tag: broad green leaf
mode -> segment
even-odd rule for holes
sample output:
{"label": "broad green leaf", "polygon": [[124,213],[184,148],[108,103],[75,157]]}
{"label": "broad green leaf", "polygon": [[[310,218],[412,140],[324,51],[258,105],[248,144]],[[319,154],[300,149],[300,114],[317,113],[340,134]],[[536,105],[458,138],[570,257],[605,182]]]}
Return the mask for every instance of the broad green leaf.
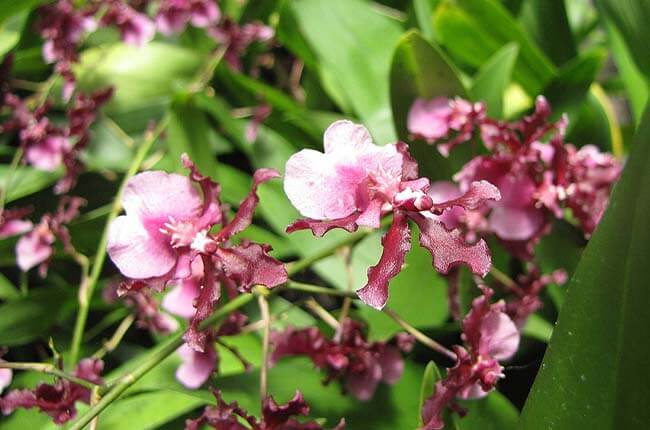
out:
{"label": "broad green leaf", "polygon": [[424,404],[427,399],[433,395],[435,388],[435,384],[442,378],[440,373],[434,361],[430,361],[427,365],[425,369],[420,388],[420,398],[418,410],[420,414],[420,425],[424,424],[421,418],[421,412],[423,408]]}
{"label": "broad green leaf", "polygon": [[0,306],[0,345],[9,346],[22,345],[49,334],[52,326],[56,321],[64,319],[71,309],[68,302],[73,296],[73,290],[68,291],[53,287],[36,289],[28,295],[4,304]]}
{"label": "broad green leaf", "polygon": [[[403,36],[396,49],[393,57],[390,76],[390,86],[391,102],[396,130],[400,139],[408,141],[407,116],[412,104],[417,98],[432,99],[438,97],[447,97],[451,98],[457,96],[466,97],[465,89],[452,65],[448,62],[443,53],[435,46],[426,41],[417,31],[410,31]],[[453,152],[450,159],[443,158],[434,147],[421,141],[417,141],[410,144],[410,150],[419,163],[420,173],[433,179],[448,179],[464,164],[462,149]]]}
{"label": "broad green leaf", "polygon": [[4,56],[8,52],[16,46],[20,39],[20,36],[27,18],[27,12],[24,12],[17,15],[12,16],[0,25],[0,57]]}
{"label": "broad green leaf", "polygon": [[[447,283],[445,279],[432,268],[430,253],[419,246],[417,234],[413,233],[413,241],[411,250],[406,257],[405,264],[401,273],[390,282],[388,307],[393,310],[411,325],[421,328],[429,328],[441,325],[448,317]],[[364,286],[367,281],[367,271],[370,266],[376,265],[379,260],[382,249],[380,243],[381,233],[371,234],[354,248],[352,257],[354,285],[355,290]],[[369,338],[381,340],[386,340],[403,329],[384,313],[367,306],[362,306],[359,310],[360,314],[369,322]]]}
{"label": "broad green leaf", "polygon": [[586,97],[590,87],[595,80],[607,56],[607,51],[600,49],[593,49],[568,62],[558,70],[558,74],[549,84],[542,93],[546,96],[550,103],[555,114],[558,115],[565,112],[569,114],[570,122],[569,126],[570,128]]}
{"label": "broad green leaf", "polygon": [[122,172],[126,171],[131,162],[134,150],[134,145],[136,142],[123,132],[110,118],[105,117],[98,120],[92,127],[92,137],[88,146],[83,153],[84,161],[89,169],[97,171],[101,171],[107,169]]}
{"label": "broad green leaf", "polygon": [[433,12],[440,0],[414,0],[412,6],[418,26],[424,38],[433,43],[435,36],[435,29],[433,25]]}
{"label": "broad green leaf", "polygon": [[555,73],[555,67],[533,42],[507,10],[495,0],[446,0],[439,5],[435,13],[436,36],[440,44],[449,50],[455,59],[469,66],[478,67],[484,63],[505,44],[515,41],[519,46],[519,53],[512,77],[526,90],[529,95],[537,95],[544,86],[551,80]]}
{"label": "broad green leaf", "polygon": [[4,22],[5,20],[13,15],[23,12],[28,12],[39,4],[46,3],[47,0],[2,0],[2,7],[0,7],[0,23]]}
{"label": "broad green leaf", "polygon": [[141,47],[136,47],[120,43],[95,47],[82,52],[79,63],[74,69],[81,89],[88,91],[110,86],[115,86],[115,93],[105,110],[128,132],[144,130],[149,123],[162,115],[171,95],[192,78],[201,65],[203,60],[197,52],[169,44],[157,42],[152,42]]}
{"label": "broad green leaf", "polygon": [[503,116],[503,102],[506,89],[510,82],[512,72],[518,53],[518,46],[515,44],[508,44],[502,48],[489,59],[479,70],[473,81],[469,91],[474,101],[485,101],[487,105],[488,115],[500,118]]}
{"label": "broad green leaf", "polygon": [[[98,430],[139,429],[143,430],[156,429],[161,425],[179,416],[187,414],[194,409],[207,403],[213,397],[207,391],[197,392],[190,392],[179,390],[162,390],[134,395],[117,401],[100,416]],[[199,392],[204,396],[198,396]]]}
{"label": "broad green leaf", "polygon": [[[47,172],[35,169],[31,167],[21,166],[16,168],[11,178],[11,182],[7,194],[6,202],[10,202],[35,193],[53,184],[61,177],[61,171],[51,172]],[[10,174],[10,169],[8,165],[0,165],[0,186],[4,187]]]}
{"label": "broad green leaf", "polygon": [[16,287],[12,284],[10,280],[6,278],[3,274],[0,273],[0,300],[10,301],[19,298],[20,294]]}
{"label": "broad green leaf", "polygon": [[650,28],[647,26],[650,21],[650,9],[646,0],[599,0],[596,2],[603,15],[615,25],[625,42],[628,48],[632,58],[641,72],[645,75],[646,80],[650,79],[650,57],[648,54],[648,40],[650,40]]}
{"label": "broad green leaf", "polygon": [[388,76],[392,51],[401,34],[400,26],[393,20],[375,10],[368,1],[356,0],[332,0],[325,2],[318,0],[298,0],[287,3],[301,33],[316,56],[320,70],[327,70],[328,76],[339,90],[339,96],[345,97],[345,104],[351,108],[353,113],[368,127],[377,143],[382,144],[394,141],[396,136],[393,127],[388,96]]}
{"label": "broad green leaf", "polygon": [[213,149],[208,139],[210,130],[206,115],[198,106],[192,96],[179,95],[173,102],[170,109],[170,122],[168,128],[168,139],[165,141],[173,159],[177,160],[178,171],[184,171],[180,161],[182,153],[187,153],[204,175],[214,176],[218,168]]}
{"label": "broad green leaf", "polygon": [[644,428],[650,420],[650,410],[646,406],[646,399],[650,397],[650,373],[645,370],[647,358],[650,352],[646,329],[650,324],[650,314],[646,311],[650,299],[650,291],[647,287],[647,263],[650,256],[650,225],[647,221],[647,215],[650,210],[650,171],[646,168],[650,162],[650,110],[644,116],[620,182],[614,189],[608,209],[586,249],[569,286],[566,298],[542,365],[524,409],[520,428],[524,430],[536,429],[617,428]]}
{"label": "broad green leaf", "polygon": [[519,19],[524,29],[528,32],[539,47],[556,65],[561,65],[570,60],[577,55],[576,45],[571,30],[565,6],[565,0],[525,0],[520,11]]}

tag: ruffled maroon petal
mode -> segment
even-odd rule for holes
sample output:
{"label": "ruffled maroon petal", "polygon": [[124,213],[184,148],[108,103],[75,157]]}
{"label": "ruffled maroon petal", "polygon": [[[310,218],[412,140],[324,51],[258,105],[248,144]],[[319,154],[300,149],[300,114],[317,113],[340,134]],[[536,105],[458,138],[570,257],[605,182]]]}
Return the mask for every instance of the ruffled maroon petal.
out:
{"label": "ruffled maroon petal", "polygon": [[337,228],[341,228],[349,232],[355,232],[358,228],[357,220],[360,216],[360,213],[355,213],[343,218],[325,221],[321,220],[309,219],[310,218],[297,220],[286,228],[286,232],[290,233],[301,230],[310,229],[315,236],[321,237],[330,230]]}
{"label": "ruffled maroon petal", "polygon": [[243,241],[241,245],[228,248],[218,248],[214,254],[220,259],[226,277],[236,283],[240,291],[244,291],[248,292],[255,285],[261,285],[271,288],[286,282],[288,278],[286,270],[283,263],[268,255],[271,248],[270,246],[265,246],[250,242]]}
{"label": "ruffled maroon petal", "polygon": [[389,230],[382,239],[382,244],[384,248],[382,255],[378,264],[368,269],[368,284],[361,289],[357,291],[359,298],[365,303],[377,309],[382,309],[385,305],[388,299],[388,285],[389,281],[400,273],[406,255],[410,249],[411,245],[411,238],[407,215],[400,211],[395,212],[393,222]]}
{"label": "ruffled maroon petal", "polygon": [[491,259],[489,250],[486,242],[482,239],[474,244],[467,244],[459,230],[447,230],[441,222],[426,218],[418,214],[410,214],[411,218],[417,223],[420,229],[420,245],[428,250],[431,254],[433,258],[433,264],[437,271],[447,275],[449,270],[459,264],[465,264],[469,266],[473,273],[484,277],[489,271],[491,266]]}

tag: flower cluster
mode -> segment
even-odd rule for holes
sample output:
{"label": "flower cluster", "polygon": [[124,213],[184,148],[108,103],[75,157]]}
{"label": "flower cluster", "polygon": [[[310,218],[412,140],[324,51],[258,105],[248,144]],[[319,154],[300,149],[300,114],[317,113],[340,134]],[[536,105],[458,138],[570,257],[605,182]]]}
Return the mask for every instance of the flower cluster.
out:
{"label": "flower cluster", "polygon": [[40,275],[44,277],[47,272],[49,262],[54,252],[54,245],[57,239],[62,243],[64,251],[71,255],[76,255],[66,224],[78,216],[80,207],[86,203],[83,198],[63,196],[60,201],[57,209],[54,214],[48,213],[42,216],[40,221],[36,226],[32,226],[17,242],[15,251],[18,268],[26,272],[32,268],[40,265],[39,270]]}
{"label": "flower cluster", "polygon": [[321,236],[333,228],[342,228],[351,232],[362,226],[379,228],[381,216],[393,213],[392,225],[382,240],[384,249],[379,263],[368,270],[368,282],[358,293],[359,297],[370,306],[381,309],[388,300],[388,282],[400,272],[406,253],[410,250],[411,238],[409,219],[414,221],[420,229],[420,244],[432,254],[434,267],[441,273],[446,273],[457,264],[466,263],[475,274],[484,276],[489,270],[491,262],[488,248],[483,239],[468,245],[458,230],[449,230],[435,217],[456,206],[471,210],[477,209],[488,200],[500,200],[499,190],[487,181],[478,181],[471,183],[464,194],[454,199],[436,202],[427,194],[430,184],[428,178],[418,178],[418,165],[409,153],[407,145],[401,142],[380,147],[374,145],[366,128],[348,121],[337,121],[326,130],[324,137],[325,154],[307,148],[292,156],[286,164],[284,189],[292,203],[306,219],[299,220],[287,228],[288,232],[310,228],[315,235]]}
{"label": "flower cluster", "polygon": [[[90,404],[90,389],[65,379],[59,379],[53,384],[40,383],[34,390],[20,389],[9,391],[4,397],[0,398],[0,409],[5,416],[20,408],[37,408],[41,411],[51,416],[55,424],[63,424],[76,416],[75,402],[80,401]],[[73,376],[100,385],[104,383],[100,375],[103,369],[103,361],[96,359],[87,358],[81,360],[73,372]]]}
{"label": "flower cluster", "polygon": [[551,218],[563,218],[566,207],[588,237],[593,232],[606,207],[611,189],[622,169],[621,163],[610,154],[602,153],[595,147],[590,145],[578,148],[563,141],[568,120],[564,116],[557,122],[550,122],[551,108],[541,95],[536,101],[534,113],[520,120],[509,122],[487,118],[483,104],[471,104],[461,99],[449,100],[441,97],[430,101],[416,100],[409,113],[409,129],[414,137],[426,139],[430,143],[437,143],[438,150],[445,156],[457,145],[470,139],[478,128],[482,140],[489,153],[477,156],[465,165],[454,178],[459,187],[458,193],[465,190],[478,180],[487,180],[499,188],[502,198],[479,211],[474,211],[461,216],[469,231],[494,233],[513,254],[524,259],[532,258],[534,245],[540,237],[549,231]]}
{"label": "flower cluster", "polygon": [[217,4],[211,0],[161,0],[155,20],[157,29],[163,34],[168,36],[177,33],[182,33],[189,22],[196,27],[203,28],[214,25],[220,20],[221,14]]}
{"label": "flower cluster", "polygon": [[[185,430],[197,430],[204,425],[220,430],[313,430],[325,430],[322,426],[315,422],[301,422],[291,417],[296,416],[308,416],[309,408],[299,390],[287,404],[278,405],[272,397],[266,397],[262,403],[262,421],[259,420],[240,407],[236,402],[226,403],[223,399],[220,392],[212,390],[217,402],[217,406],[208,406],[199,418],[186,421]],[[346,422],[342,419],[333,430],[343,430]]]}
{"label": "flower cluster", "polygon": [[425,401],[422,412],[422,418],[424,425],[420,430],[438,430],[444,428],[443,410],[449,405],[455,412],[465,413],[454,401],[455,397],[467,399],[483,397],[494,388],[498,380],[503,377],[503,367],[498,363],[513,356],[519,345],[520,335],[514,323],[505,312],[505,304],[502,300],[491,305],[489,301],[493,293],[488,287],[481,287],[484,294],[473,301],[471,310],[462,322],[463,333],[462,338],[467,347],[456,346],[454,350],[456,357],[455,366],[449,369],[445,378],[436,383],[433,395]]}
{"label": "flower cluster", "polygon": [[271,359],[272,364],[287,356],[308,356],[315,366],[327,372],[326,383],[336,379],[340,380],[345,390],[360,400],[369,400],[373,395],[379,383],[393,384],[400,378],[404,367],[401,352],[408,352],[413,348],[414,340],[410,335],[399,334],[389,342],[368,342],[362,330],[361,324],[347,318],[341,326],[340,339],[332,340],[327,338],[315,327],[300,329],[289,327],[283,332],[273,332],[271,339],[274,349]]}
{"label": "flower cluster", "polygon": [[64,193],[70,190],[76,183],[76,179],[83,168],[83,164],[80,159],[80,151],[86,147],[90,138],[90,127],[96,119],[99,109],[109,100],[113,92],[111,87],[96,92],[91,95],[78,94],[65,111],[68,122],[65,126],[54,124],[46,115],[51,106],[47,103],[41,105],[33,110],[29,109],[25,101],[12,94],[6,94],[4,103],[12,109],[12,117],[0,127],[2,133],[17,132],[20,144],[24,151],[24,161],[40,170],[53,171],[61,166],[65,167],[65,176],[55,185],[55,192]]}
{"label": "flower cluster", "polygon": [[[252,190],[242,203],[232,220],[227,220],[220,201],[220,186],[199,172],[187,156],[183,156],[183,165],[191,170],[190,177],[158,171],[143,172],[133,177],[128,183],[122,198],[126,214],[115,219],[109,229],[108,254],[123,275],[139,283],[145,283],[160,290],[169,282],[181,283],[195,276],[200,284],[200,291],[195,301],[195,309],[185,340],[195,350],[204,352],[208,341],[208,333],[201,332],[199,325],[211,312],[214,304],[220,297],[222,284],[230,291],[249,291],[255,285],[274,287],[287,281],[287,273],[282,263],[269,256],[270,246],[244,241],[238,245],[230,245],[229,240],[251,224],[254,211],[259,200],[256,193],[258,185],[278,176],[272,169],[261,169],[254,173]],[[210,233],[215,225],[223,226],[217,233]]]}
{"label": "flower cluster", "polygon": [[13,236],[25,233],[31,230],[33,226],[32,222],[24,218],[32,212],[32,208],[14,208],[12,209],[3,209],[0,213],[0,239],[4,239]]}

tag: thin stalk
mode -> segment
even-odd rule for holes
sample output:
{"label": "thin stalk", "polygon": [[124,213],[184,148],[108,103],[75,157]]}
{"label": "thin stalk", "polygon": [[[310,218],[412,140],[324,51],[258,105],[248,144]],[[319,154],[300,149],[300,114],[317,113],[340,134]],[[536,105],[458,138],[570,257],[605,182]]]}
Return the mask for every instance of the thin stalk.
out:
{"label": "thin stalk", "polygon": [[[153,350],[140,366],[118,379],[110,388],[103,398],[98,403],[91,407],[73,423],[69,430],[81,430],[87,425],[107,407],[124,393],[129,388],[153,368],[179,348],[183,343],[183,332],[181,331],[171,336],[157,348]],[[238,309],[249,303],[255,296],[251,294],[244,294],[237,297],[220,308],[202,322],[199,328],[203,329],[215,323],[233,311]]]}
{"label": "thin stalk", "polygon": [[499,282],[506,286],[508,288],[514,290],[518,290],[518,286],[516,282],[511,278],[503,272],[496,268],[493,265],[490,271],[490,275]]}
{"label": "thin stalk", "polygon": [[339,326],[339,321],[335,318],[313,298],[310,298],[305,301],[305,305],[320,318],[331,327],[335,330],[338,330]]}
{"label": "thin stalk", "polygon": [[293,281],[289,280],[282,288],[304,292],[334,296],[353,298],[357,298],[356,292],[350,291],[346,291],[323,287],[311,284]]}
{"label": "thin stalk", "polygon": [[116,309],[108,314],[100,321],[94,326],[87,330],[84,336],[83,342],[86,343],[98,336],[101,332],[129,315],[130,311],[127,307],[121,307]]}
{"label": "thin stalk", "polygon": [[270,316],[269,305],[265,294],[258,294],[258,303],[260,310],[262,321],[264,321],[263,330],[263,337],[262,350],[260,374],[260,398],[263,399],[267,397],[268,369],[268,357],[269,349],[270,327]]}
{"label": "thin stalk", "polygon": [[401,327],[418,341],[429,348],[446,356],[455,361],[457,357],[455,353],[437,342],[403,320],[399,315],[389,308],[384,308],[383,312],[396,322]]}
{"label": "thin stalk", "polygon": [[13,180],[13,177],[22,158],[23,154],[23,148],[18,148],[14,154],[11,161],[5,182],[4,186],[0,190],[0,217],[4,211],[4,209],[11,184]]}
{"label": "thin stalk", "polygon": [[[351,297],[346,296],[343,301],[342,308],[339,317],[339,326],[335,333],[334,338],[334,342],[340,342],[343,334],[344,321],[348,316],[352,301]],[[346,282],[346,292],[352,292],[354,280],[352,269],[351,260],[351,251],[350,247],[343,248],[343,253],[345,261]]]}
{"label": "thin stalk", "polygon": [[111,338],[103,344],[103,346],[96,352],[91,356],[94,358],[103,358],[106,354],[111,352],[116,349],[119,344],[128,330],[136,319],[133,315],[128,315],[120,324]]}
{"label": "thin stalk", "polygon": [[86,282],[83,282],[79,292],[79,309],[75,325],[71,350],[70,355],[70,362],[73,366],[77,361],[82,341],[89,310],[89,303],[101,273],[106,256],[107,249],[108,233],[110,225],[122,209],[122,196],[130,179],[137,173],[148,152],[167,125],[169,121],[169,115],[166,115],[159,123],[152,133],[148,134],[143,141],[136,154],[123,179],[113,203],[111,210],[107,218],[103,232],[98,245],[90,275]]}
{"label": "thin stalk", "polygon": [[0,368],[5,368],[17,370],[26,370],[53,375],[70,381],[76,384],[92,390],[99,385],[93,383],[69,374],[48,363],[43,363],[19,362],[21,363],[0,361]]}

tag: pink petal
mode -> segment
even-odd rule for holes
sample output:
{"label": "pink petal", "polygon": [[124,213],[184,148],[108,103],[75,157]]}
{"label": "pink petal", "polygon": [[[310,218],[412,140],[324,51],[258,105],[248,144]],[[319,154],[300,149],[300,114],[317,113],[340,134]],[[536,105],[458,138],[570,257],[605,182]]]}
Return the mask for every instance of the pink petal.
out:
{"label": "pink petal", "polygon": [[202,28],[218,22],[220,18],[220,11],[214,1],[210,0],[206,0],[195,5],[194,9],[191,13],[191,21],[192,25]]}
{"label": "pink petal", "polygon": [[418,225],[420,229],[420,245],[428,250],[431,254],[433,258],[433,264],[436,270],[444,274],[448,273],[451,268],[461,263],[469,266],[473,273],[484,276],[489,272],[491,265],[491,260],[489,250],[484,240],[480,240],[474,244],[467,244],[459,230],[448,230],[438,221],[426,218],[418,214],[415,214],[410,216]]}
{"label": "pink petal", "polygon": [[480,329],[481,335],[481,350],[486,350],[491,357],[499,361],[506,360],[513,356],[518,349],[520,338],[520,334],[515,325],[508,315],[500,311],[491,310],[483,318]]}
{"label": "pink petal", "polygon": [[[457,198],[462,194],[458,186],[451,182],[447,181],[437,181],[432,183],[427,193],[433,200],[434,205],[442,203]],[[442,222],[449,230],[457,227],[461,224],[461,219],[465,211],[462,207],[457,206],[445,210],[441,215],[433,216],[436,219]]]}
{"label": "pink petal", "polygon": [[2,368],[4,369],[0,369],[0,394],[7,387],[11,384],[13,373],[11,369],[6,369]]}
{"label": "pink petal", "polygon": [[404,362],[399,349],[391,345],[387,345],[379,357],[379,361],[382,371],[382,381],[389,384],[395,384],[400,378],[404,369]]}
{"label": "pink petal", "polygon": [[17,219],[13,219],[5,222],[0,225],[0,239],[2,239],[21,234],[30,231],[33,227],[32,222],[24,220]]}
{"label": "pink petal", "polygon": [[203,205],[201,195],[186,176],[158,171],[147,171],[136,175],[129,181],[122,198],[122,203],[128,215],[134,215],[144,220],[151,219],[168,221],[170,216],[180,221],[194,218],[199,214]]}
{"label": "pink petal", "polygon": [[344,380],[344,386],[347,391],[359,400],[364,401],[370,400],[375,392],[382,375],[382,367],[377,363],[372,362],[370,369],[369,369],[361,373],[351,373],[346,376]]}
{"label": "pink petal", "polygon": [[69,141],[67,138],[60,136],[48,136],[38,143],[37,144],[28,146],[25,152],[25,158],[29,164],[41,170],[48,171],[53,171],[62,165],[64,152],[68,151],[71,146]]}
{"label": "pink petal", "polygon": [[357,188],[366,176],[365,170],[361,166],[346,169],[340,176],[333,159],[325,154],[309,149],[305,149],[291,156],[287,162],[285,168],[284,191],[293,205],[303,216],[319,220],[343,218],[351,214],[357,210]]}
{"label": "pink petal", "polygon": [[489,222],[491,230],[500,238],[504,240],[511,240],[516,241],[527,240],[535,236],[535,235],[544,224],[544,216],[542,211],[534,207],[520,208],[498,206],[493,209],[489,217]]}
{"label": "pink petal", "polygon": [[330,125],[324,134],[324,149],[326,154],[335,152],[356,154],[370,150],[375,146],[369,132],[364,126],[356,124],[348,120],[339,120]]}
{"label": "pink petal", "polygon": [[[194,306],[194,302],[198,297],[200,293],[200,279],[196,277],[192,277],[183,280],[180,285],[177,286],[168,293],[165,296],[162,301],[162,307],[169,312],[184,318],[189,319],[193,316],[196,311]],[[196,261],[201,261],[197,257]]]}
{"label": "pink petal", "polygon": [[114,220],[109,229],[107,251],[111,259],[124,276],[134,279],[143,279],[165,275],[173,269],[177,258],[176,253],[162,234],[152,235],[134,216],[119,216]]}
{"label": "pink petal", "polygon": [[358,217],[356,220],[356,224],[360,226],[364,226],[372,228],[379,228],[381,219],[383,202],[379,199],[373,199],[362,213]]}
{"label": "pink petal", "polygon": [[452,110],[448,99],[443,97],[439,97],[432,100],[417,99],[414,103],[409,111],[407,119],[407,128],[410,133],[417,137],[425,139],[427,142],[432,143],[436,140],[446,136],[449,131],[449,121]]}
{"label": "pink petal", "polygon": [[368,283],[356,293],[363,302],[377,309],[382,309],[385,305],[388,299],[388,287],[389,281],[400,273],[406,255],[410,249],[411,245],[411,238],[407,216],[402,212],[395,212],[393,222],[389,230],[382,238],[383,252],[378,264],[368,269]]}
{"label": "pink petal", "polygon": [[177,350],[177,352],[184,362],[178,368],[176,372],[176,378],[186,387],[190,389],[196,389],[206,382],[214,371],[217,364],[217,353],[212,345],[208,346],[205,352],[198,352],[189,347],[186,343]]}
{"label": "pink petal", "polygon": [[25,272],[49,259],[53,253],[52,242],[43,239],[42,235],[39,235],[37,230],[32,230],[31,232],[24,235],[17,241],[15,250],[16,254],[17,264],[20,269]]}

